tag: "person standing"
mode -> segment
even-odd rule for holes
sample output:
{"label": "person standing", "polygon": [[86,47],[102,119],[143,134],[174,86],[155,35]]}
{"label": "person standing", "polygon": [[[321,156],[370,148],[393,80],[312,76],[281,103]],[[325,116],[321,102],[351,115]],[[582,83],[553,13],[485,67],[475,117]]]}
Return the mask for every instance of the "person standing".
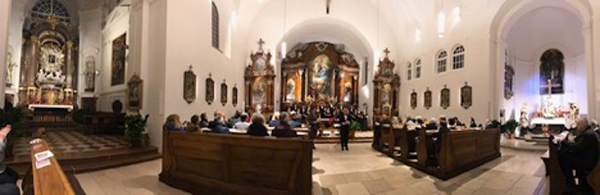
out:
{"label": "person standing", "polygon": [[342,114],[338,116],[338,121],[340,124],[340,138],[342,150],[349,150],[348,146],[349,136],[350,126],[353,120],[349,112],[349,108],[344,108]]}

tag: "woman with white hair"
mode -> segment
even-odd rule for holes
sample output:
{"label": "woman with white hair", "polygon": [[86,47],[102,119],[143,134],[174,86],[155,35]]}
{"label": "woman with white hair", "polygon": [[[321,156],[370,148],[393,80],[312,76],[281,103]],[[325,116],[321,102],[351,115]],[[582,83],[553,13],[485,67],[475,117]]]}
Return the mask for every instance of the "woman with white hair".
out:
{"label": "woman with white hair", "polygon": [[260,113],[256,113],[252,115],[252,122],[248,128],[247,132],[246,133],[247,135],[256,136],[269,136],[267,129],[264,125],[265,121],[264,117]]}

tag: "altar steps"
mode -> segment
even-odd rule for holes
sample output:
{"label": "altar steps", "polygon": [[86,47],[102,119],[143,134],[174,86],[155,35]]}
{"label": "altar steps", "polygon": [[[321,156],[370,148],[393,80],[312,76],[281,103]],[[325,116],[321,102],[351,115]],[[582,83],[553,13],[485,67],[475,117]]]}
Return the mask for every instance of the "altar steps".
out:
{"label": "altar steps", "polygon": [[[123,166],[157,159],[162,157],[157,148],[152,146],[145,146],[147,147],[133,148],[125,148],[109,150],[75,153],[57,153],[55,154],[63,170],[67,173],[71,173],[76,174]],[[7,166],[17,171],[22,177],[31,166],[31,156],[21,155],[10,158],[5,161]]]}

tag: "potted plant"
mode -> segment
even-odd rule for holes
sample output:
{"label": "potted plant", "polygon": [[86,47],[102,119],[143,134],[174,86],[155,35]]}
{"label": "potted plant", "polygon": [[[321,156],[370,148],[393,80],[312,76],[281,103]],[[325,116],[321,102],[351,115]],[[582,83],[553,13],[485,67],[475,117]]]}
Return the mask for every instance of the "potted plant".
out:
{"label": "potted plant", "polygon": [[520,125],[519,124],[516,120],[512,119],[508,121],[503,125],[503,131],[508,134],[508,139],[512,139],[516,128]]}
{"label": "potted plant", "polygon": [[354,121],[350,124],[350,128],[349,137],[351,138],[355,138],[355,135],[356,131],[361,131],[362,129],[361,124],[359,122],[355,121]]}
{"label": "potted plant", "polygon": [[141,147],[143,144],[143,132],[146,126],[149,115],[145,115],[143,118],[142,115],[138,113],[139,114],[125,116],[127,117],[125,118],[126,124],[126,134],[131,140],[132,147]]}

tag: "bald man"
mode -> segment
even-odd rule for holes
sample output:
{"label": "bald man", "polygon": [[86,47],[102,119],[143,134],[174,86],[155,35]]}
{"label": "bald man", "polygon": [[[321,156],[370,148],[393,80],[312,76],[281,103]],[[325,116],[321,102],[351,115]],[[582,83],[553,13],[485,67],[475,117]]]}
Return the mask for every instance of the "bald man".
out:
{"label": "bald man", "polygon": [[[561,143],[559,156],[561,168],[567,181],[567,193],[573,193],[576,191],[580,191],[586,194],[590,193],[593,194],[592,188],[587,181],[587,177],[597,164],[599,154],[598,147],[598,136],[591,127],[587,118],[582,118],[577,122],[576,137],[573,142],[566,139]],[[573,170],[575,170],[579,179],[579,190],[576,186],[573,174]]]}

